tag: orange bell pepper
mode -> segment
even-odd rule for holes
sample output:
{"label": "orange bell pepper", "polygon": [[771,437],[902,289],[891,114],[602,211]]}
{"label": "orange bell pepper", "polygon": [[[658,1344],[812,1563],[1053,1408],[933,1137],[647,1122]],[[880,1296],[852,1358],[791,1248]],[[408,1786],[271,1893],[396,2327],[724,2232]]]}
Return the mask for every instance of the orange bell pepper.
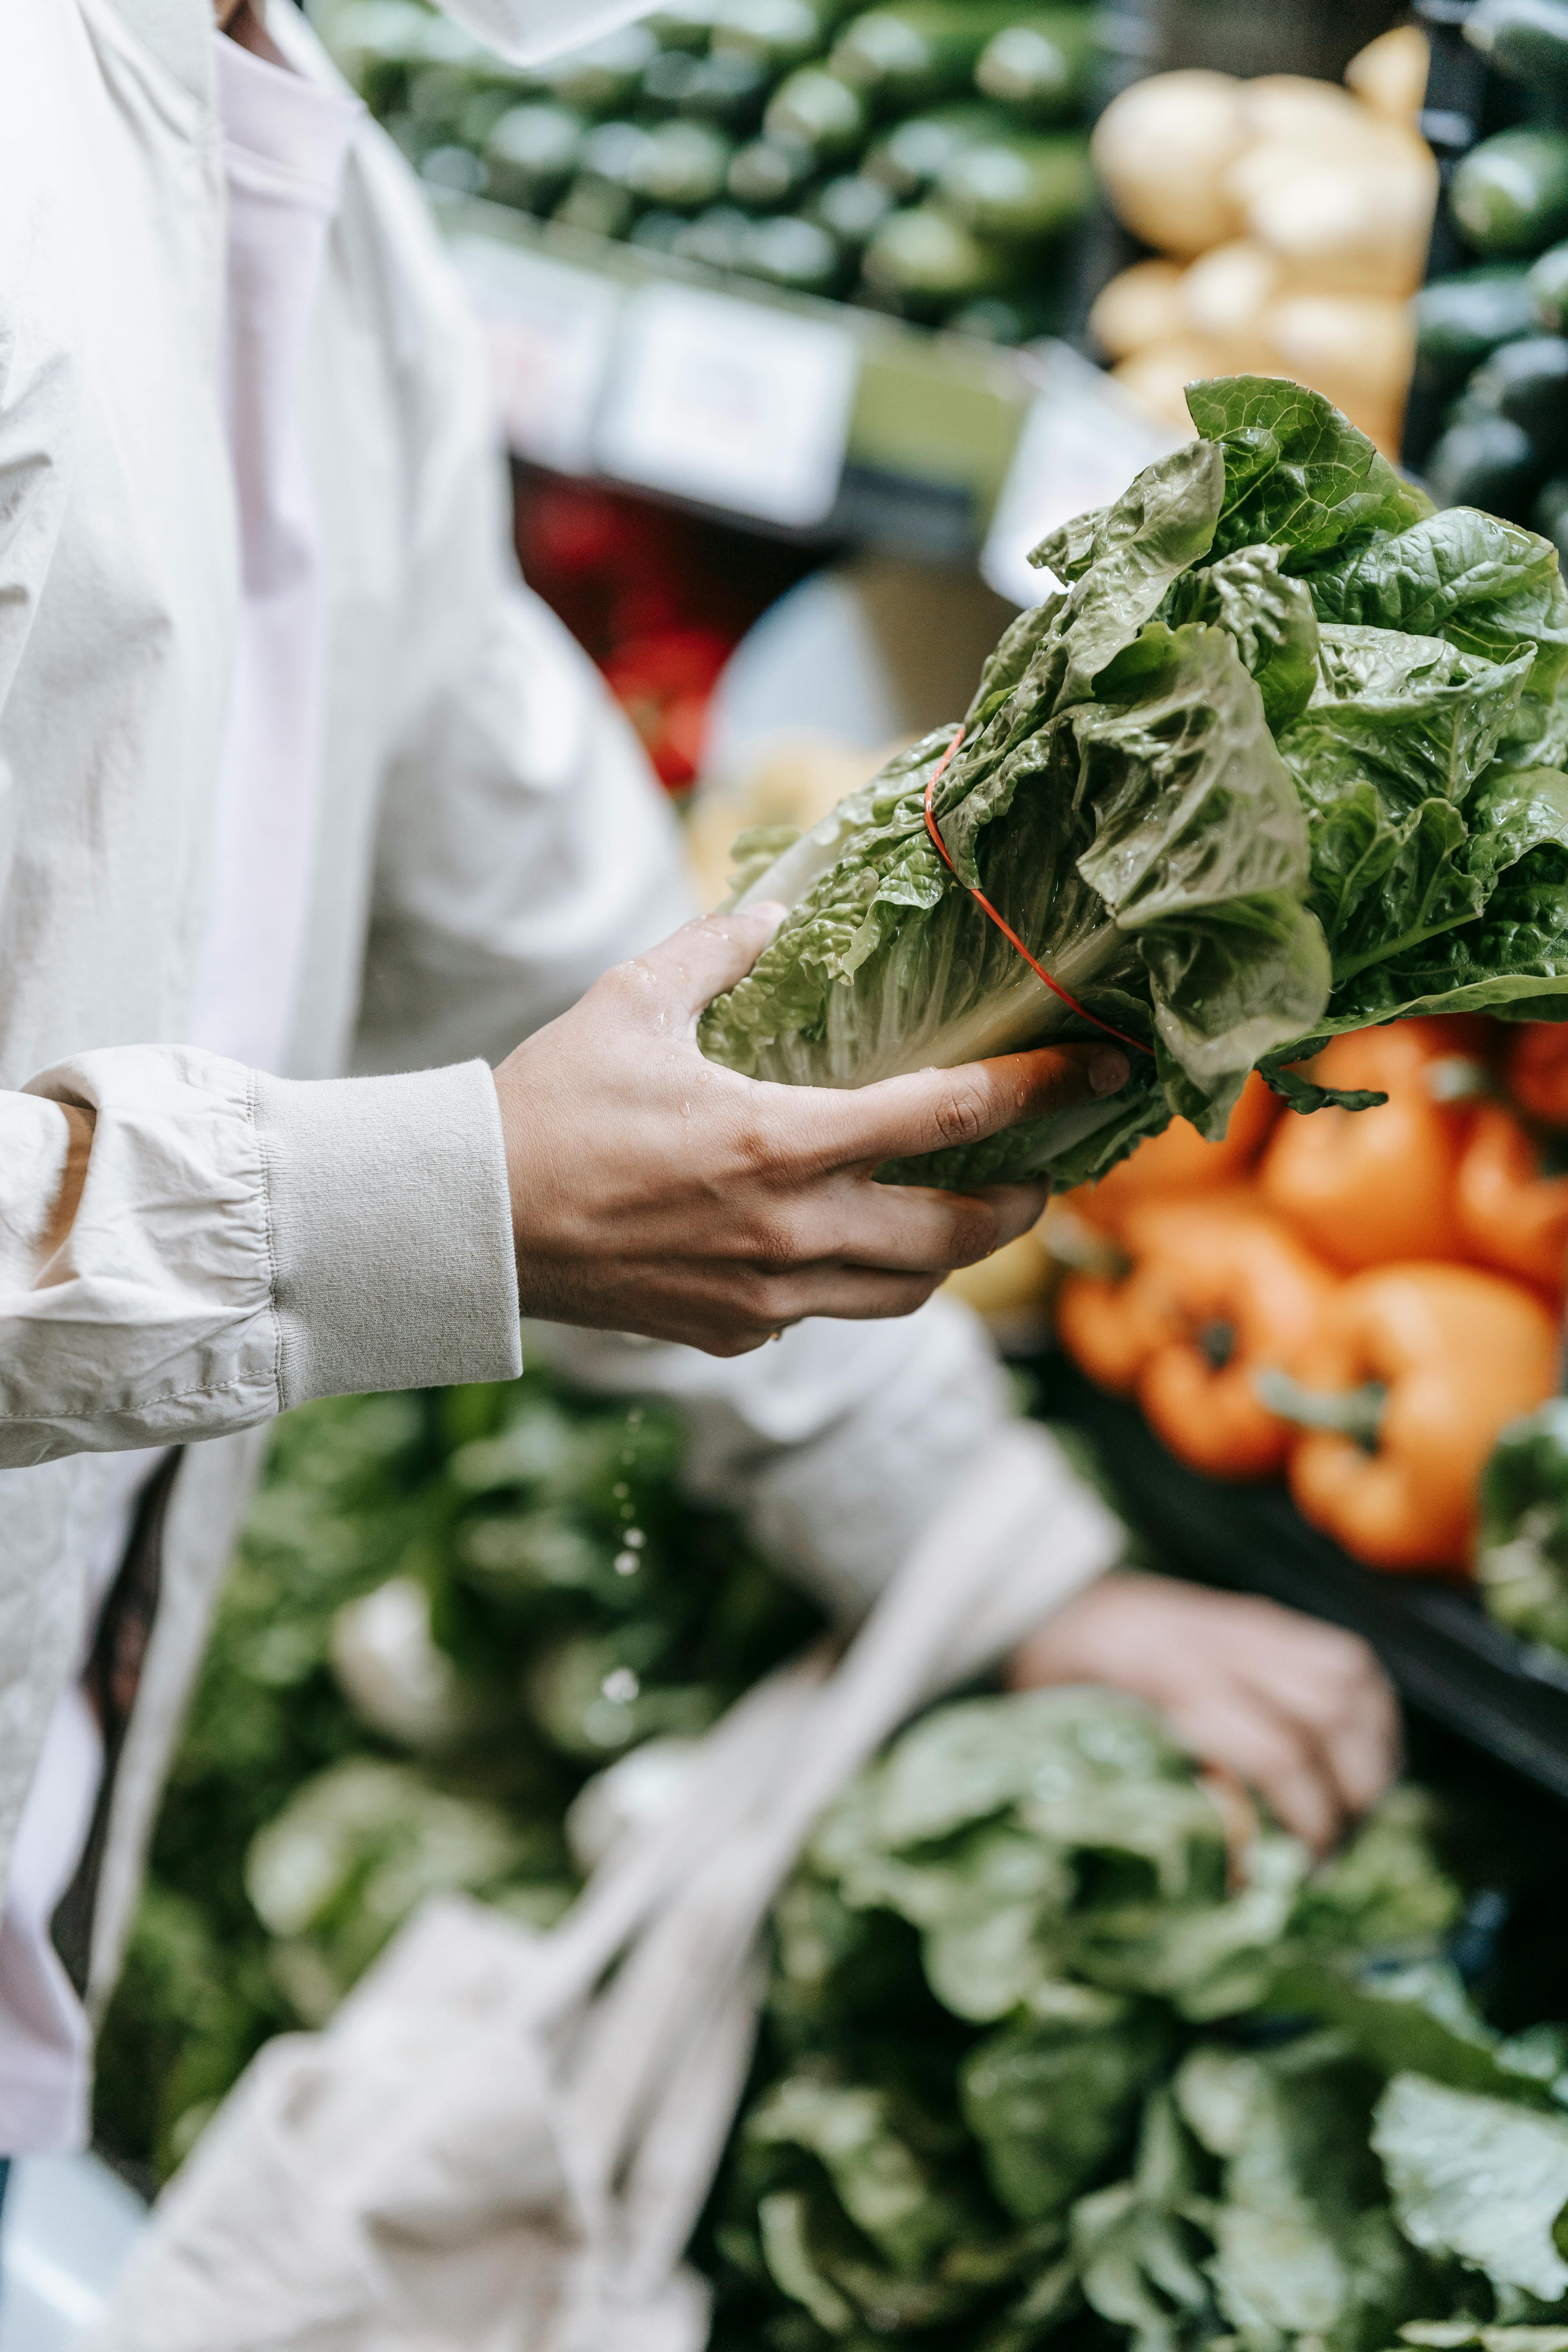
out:
{"label": "orange bell pepper", "polygon": [[1155,1345],[1166,1335],[1163,1324],[1150,1321],[1147,1300],[1136,1289],[1130,1274],[1070,1273],[1062,1283],[1056,1304],[1058,1339],[1082,1370],[1099,1386],[1116,1395],[1131,1395],[1143,1364]]}
{"label": "orange bell pepper", "polygon": [[1263,1402],[1308,1430],[1291,1446],[1288,1472],[1290,1491],[1303,1516],[1365,1563],[1384,1570],[1463,1571],[1469,1563],[1476,1528],[1479,1478],[1500,1428],[1554,1392],[1557,1337],[1552,1318],[1536,1296],[1497,1275],[1455,1265],[1407,1264],[1366,1271],[1340,1285],[1289,1375],[1259,1375]]}
{"label": "orange bell pepper", "polygon": [[1555,1023],[1523,1024],[1510,1036],[1503,1060],[1503,1079],[1512,1099],[1527,1117],[1549,1128],[1568,1127],[1568,1025]]}
{"label": "orange bell pepper", "polygon": [[1398,1260],[1465,1257],[1469,1252],[1453,1202],[1455,1176],[1472,1116],[1468,1104],[1441,1099],[1436,1064],[1473,1057],[1473,1024],[1431,1018],[1351,1033],[1333,1039],[1311,1065],[1310,1076],[1322,1087],[1382,1091],[1387,1103],[1356,1112],[1332,1107],[1283,1119],[1265,1152],[1259,1178],[1262,1195],[1326,1260],[1350,1270]]}
{"label": "orange bell pepper", "polygon": [[1455,1206],[1469,1255],[1561,1297],[1568,1269],[1568,1175],[1542,1175],[1537,1145],[1518,1120],[1500,1105],[1487,1105],[1477,1113],[1456,1174]]}
{"label": "orange bell pepper", "polygon": [[1188,1120],[1175,1118],[1163,1132],[1145,1140],[1124,1160],[1096,1183],[1080,1186],[1062,1196],[1079,1213],[1109,1231],[1120,1234],[1127,1213],[1146,1200],[1187,1195],[1243,1179],[1252,1168],[1280,1112],[1282,1104],[1257,1072],[1250,1074],[1232,1111],[1225,1137],[1218,1142],[1207,1142]]}
{"label": "orange bell pepper", "polygon": [[1252,1381],[1258,1367],[1288,1362],[1309,1337],[1335,1279],[1280,1221],[1260,1211],[1253,1195],[1237,1187],[1200,1200],[1144,1202],[1127,1214],[1124,1241],[1131,1265],[1126,1275],[1080,1274],[1068,1277],[1058,1302],[1058,1335],[1070,1355],[1099,1385],[1121,1395],[1135,1393],[1152,1428],[1173,1452],[1211,1475],[1239,1478],[1262,1475],[1280,1466],[1292,1433],[1260,1403]]}
{"label": "orange bell pepper", "polygon": [[1281,1222],[1239,1201],[1173,1202],[1139,1211],[1131,1222],[1130,1242],[1139,1254],[1128,1318],[1156,1335],[1135,1378],[1135,1393],[1153,1433],[1178,1456],[1211,1476],[1238,1479],[1263,1476],[1281,1466],[1291,1441],[1292,1430],[1262,1404],[1254,1381],[1259,1368],[1290,1362],[1311,1338],[1337,1280]]}

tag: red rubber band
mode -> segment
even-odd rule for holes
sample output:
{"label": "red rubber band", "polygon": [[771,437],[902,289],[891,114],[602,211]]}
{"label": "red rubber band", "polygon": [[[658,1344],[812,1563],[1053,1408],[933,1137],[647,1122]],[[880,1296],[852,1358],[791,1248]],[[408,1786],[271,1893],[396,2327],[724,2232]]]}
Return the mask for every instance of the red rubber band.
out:
{"label": "red rubber band", "polygon": [[923,806],[926,829],[942,861],[1048,990],[1075,1013],[1130,1048],[1153,1059],[1151,1049],[1088,1010],[1040,965],[1028,949],[979,887],[962,883],[935,821],[932,806],[934,789],[965,737],[962,726],[931,774],[925,791]]}

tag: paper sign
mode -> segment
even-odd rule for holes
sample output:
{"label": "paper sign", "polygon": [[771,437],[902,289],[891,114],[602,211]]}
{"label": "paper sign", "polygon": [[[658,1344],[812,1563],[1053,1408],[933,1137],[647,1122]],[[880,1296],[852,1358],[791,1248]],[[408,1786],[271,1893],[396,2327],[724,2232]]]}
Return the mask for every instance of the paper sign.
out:
{"label": "paper sign", "polygon": [[508,446],[517,455],[563,472],[592,471],[593,428],[626,299],[624,289],[613,280],[487,236],[472,235],[454,238],[451,251],[488,336],[496,412]]}
{"label": "paper sign", "polygon": [[619,478],[788,527],[805,528],[823,520],[834,506],[841,474],[859,362],[852,336],[829,323],[679,285],[648,285],[630,298],[595,443],[601,467]]}
{"label": "paper sign", "polygon": [[1037,604],[1058,585],[1050,572],[1033,570],[1026,562],[1028,551],[1047,532],[1078,514],[1116,499],[1141,468],[1182,443],[1184,437],[1135,402],[1114,383],[1065,345],[1054,347],[1042,362],[1046,380],[1026,417],[981,558],[981,572],[993,589],[1018,605]]}

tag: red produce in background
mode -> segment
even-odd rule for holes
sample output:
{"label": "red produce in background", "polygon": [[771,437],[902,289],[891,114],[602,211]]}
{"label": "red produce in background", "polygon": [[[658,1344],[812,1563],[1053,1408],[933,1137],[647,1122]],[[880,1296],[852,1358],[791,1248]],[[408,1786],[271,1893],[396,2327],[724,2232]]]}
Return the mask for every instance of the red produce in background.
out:
{"label": "red produce in background", "polygon": [[773,541],[612,488],[518,467],[514,472],[516,545],[525,577],[600,667],[647,750],[651,763],[668,790],[681,792],[694,782],[701,767],[710,698],[729,656],[763,611],[819,560],[821,551]]}

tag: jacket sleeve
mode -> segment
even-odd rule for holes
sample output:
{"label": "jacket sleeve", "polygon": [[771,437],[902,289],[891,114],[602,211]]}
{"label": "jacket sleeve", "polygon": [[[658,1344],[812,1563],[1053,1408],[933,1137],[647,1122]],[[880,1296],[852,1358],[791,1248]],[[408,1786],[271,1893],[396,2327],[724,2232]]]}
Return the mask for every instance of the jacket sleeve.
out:
{"label": "jacket sleeve", "polygon": [[[513,1375],[521,1365],[508,1187],[495,1087],[482,1061],[399,1077],[305,1082],[273,1079],[189,1047],[121,1047],[76,1056],[0,1097],[0,1466],[21,1466],[79,1450],[111,1450],[216,1436],[320,1394]],[[91,1120],[91,1144],[74,1215],[54,1243],[68,1138],[58,1104],[78,1105]]]}

